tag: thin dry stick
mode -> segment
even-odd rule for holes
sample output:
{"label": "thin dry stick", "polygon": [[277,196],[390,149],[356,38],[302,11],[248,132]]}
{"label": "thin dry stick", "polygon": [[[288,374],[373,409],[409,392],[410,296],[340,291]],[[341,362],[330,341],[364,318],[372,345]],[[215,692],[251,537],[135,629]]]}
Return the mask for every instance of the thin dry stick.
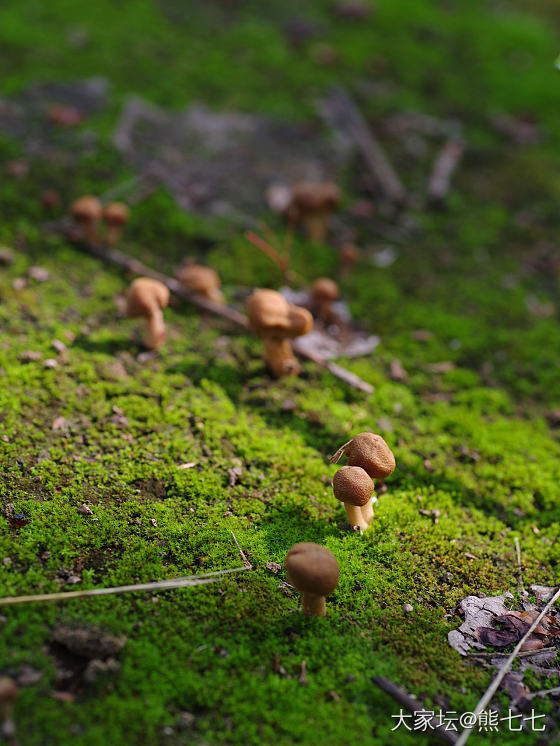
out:
{"label": "thin dry stick", "polygon": [[246,569],[252,569],[252,566],[241,548],[235,535],[233,531],[231,529],[230,532],[239,551],[242,560]]}
{"label": "thin dry stick", "polygon": [[[500,684],[510,668],[513,662],[518,655],[523,644],[533,632],[549,610],[556,602],[560,597],[560,588],[548,602],[535,620],[517,644],[510,656],[504,663],[500,670],[476,706],[473,712],[477,719],[479,715],[491,701]],[[473,727],[465,728],[456,743],[456,746],[464,746],[473,731],[474,725]]]}
{"label": "thin dry stick", "polygon": [[464,143],[457,140],[449,140],[443,147],[436,158],[429,178],[428,187],[428,197],[433,203],[441,205],[445,199],[450,189],[452,176],[462,157],[465,149]]}
{"label": "thin dry stick", "polygon": [[155,591],[194,586],[217,582],[222,575],[234,573],[250,569],[245,566],[197,575],[180,577],[168,580],[122,586],[78,591],[10,597],[0,598],[0,606],[8,606],[43,601],[48,602],[93,596],[98,596],[143,591]]}
{"label": "thin dry stick", "polygon": [[516,552],[518,569],[518,581],[522,592],[525,593],[521,563],[521,555],[520,544],[517,536],[514,540]]}
{"label": "thin dry stick", "polygon": [[[152,269],[140,261],[118,250],[105,247],[98,244],[90,244],[68,236],[75,246],[84,250],[103,261],[115,264],[133,273],[159,280],[164,284],[178,297],[185,300],[193,305],[213,314],[220,316],[245,329],[249,328],[247,317],[236,310],[228,306],[216,304],[202,296],[194,294],[188,291],[176,280]],[[292,347],[300,356],[312,361],[352,387],[367,394],[373,393],[374,387],[349,371],[309,351],[299,347],[298,340],[294,340]]]}
{"label": "thin dry stick", "polygon": [[320,103],[320,111],[324,118],[333,126],[343,132],[352,139],[360,151],[376,183],[382,191],[384,197],[392,202],[403,203],[405,196],[405,190],[397,174],[380,144],[373,134],[363,114],[345,89],[337,88],[330,93],[326,99]]}
{"label": "thin dry stick", "polygon": [[[546,652],[557,651],[556,647],[547,647],[545,648],[541,648],[536,650],[520,652],[517,657],[519,658],[537,656],[541,654]],[[474,651],[476,652],[470,653],[469,657],[508,657],[510,653],[492,652],[478,652]]]}
{"label": "thin dry stick", "polygon": [[250,230],[245,233],[245,238],[258,248],[284,273],[288,270],[288,262],[286,258],[282,256],[266,241]]}
{"label": "thin dry stick", "polygon": [[[394,683],[384,677],[378,676],[372,676],[372,682],[389,695],[410,712],[413,714],[420,712],[426,712],[418,701],[409,695]],[[457,741],[457,735],[452,731],[445,730],[445,727],[434,718],[429,718],[428,721],[435,734],[448,743],[455,744]]]}

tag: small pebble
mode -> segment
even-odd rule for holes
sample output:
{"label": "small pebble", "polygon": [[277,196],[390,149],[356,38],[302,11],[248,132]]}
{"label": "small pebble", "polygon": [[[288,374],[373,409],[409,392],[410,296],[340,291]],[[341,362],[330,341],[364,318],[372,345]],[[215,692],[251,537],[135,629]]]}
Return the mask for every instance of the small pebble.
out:
{"label": "small pebble", "polygon": [[403,611],[406,613],[411,613],[414,611],[413,606],[409,603],[407,603],[403,605]]}

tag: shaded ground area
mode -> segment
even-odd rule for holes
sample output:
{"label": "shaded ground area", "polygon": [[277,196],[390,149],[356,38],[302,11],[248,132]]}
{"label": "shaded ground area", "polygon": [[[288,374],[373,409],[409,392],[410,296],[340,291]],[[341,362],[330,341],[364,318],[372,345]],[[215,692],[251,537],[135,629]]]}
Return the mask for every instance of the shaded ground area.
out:
{"label": "shaded ground area", "polygon": [[[232,529],[255,569],[209,587],[9,609],[0,616],[0,673],[17,678],[22,687],[15,713],[20,744],[277,744],[418,743],[421,735],[394,728],[399,707],[371,685],[371,675],[384,675],[412,692],[430,709],[471,711],[494,671],[452,649],[446,636],[462,624],[457,605],[468,596],[514,593],[510,608],[522,609],[514,537],[519,537],[525,585],[553,586],[558,576],[560,414],[558,260],[559,87],[554,19],[544,2],[529,15],[512,4],[380,0],[364,19],[347,18],[332,3],[284,4],[264,18],[252,2],[199,4],[187,16],[181,3],[131,0],[119,8],[119,23],[107,23],[112,4],[103,2],[67,15],[65,3],[54,0],[46,7],[7,2],[0,11],[0,41],[6,61],[1,90],[4,101],[26,103],[37,85],[105,78],[103,106],[86,106],[57,94],[53,103],[79,107],[85,118],[70,125],[53,124],[46,136],[66,158],[35,156],[28,137],[45,137],[45,127],[1,128],[0,242],[10,247],[15,261],[0,269],[0,499],[0,587],[5,595],[156,580],[239,565]],[[119,317],[118,302],[130,278],[85,256],[45,228],[79,193],[103,193],[137,175],[111,140],[127,96],[138,95],[169,113],[202,103],[219,117],[234,112],[324,136],[315,101],[337,84],[348,87],[400,174],[409,197],[401,211],[388,211],[371,197],[364,163],[352,157],[338,173],[344,198],[327,245],[293,237],[292,268],[305,282],[339,272],[337,247],[350,237],[363,251],[355,271],[340,279],[343,298],[380,344],[369,356],[341,362],[376,387],[367,398],[308,363],[299,379],[272,382],[264,372],[259,341],[177,302],[169,311],[169,340],[159,356],[143,358],[137,324]],[[121,248],[167,273],[187,254],[219,269],[228,301],[236,304],[251,286],[281,286],[281,272],[241,236],[244,224],[182,210],[165,189],[157,185],[137,201]],[[398,467],[380,498],[373,529],[362,537],[340,529],[345,513],[332,495],[330,453],[364,428],[382,433],[396,454]],[[336,553],[342,578],[323,620],[303,619],[281,568],[287,549],[300,540],[317,541]],[[440,144],[459,127],[467,149],[443,212],[426,209],[426,183]],[[74,627],[79,638],[125,642],[97,658],[71,649]],[[542,734],[474,733],[471,742],[534,743]],[[249,217],[265,223],[284,246],[285,225],[263,202]],[[46,188],[58,191],[62,204],[48,211],[39,199]],[[556,719],[557,700],[548,696],[534,707]],[[528,672],[524,682],[534,691],[547,686]],[[502,691],[494,702],[506,712],[511,699]],[[9,519],[16,512],[31,522],[18,529]],[[257,204],[260,185],[242,206]]]}

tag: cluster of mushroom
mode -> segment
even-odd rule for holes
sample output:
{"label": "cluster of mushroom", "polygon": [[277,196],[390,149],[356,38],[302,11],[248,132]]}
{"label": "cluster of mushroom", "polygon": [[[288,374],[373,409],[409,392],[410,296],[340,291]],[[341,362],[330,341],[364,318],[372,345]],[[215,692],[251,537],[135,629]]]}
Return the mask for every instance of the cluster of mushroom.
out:
{"label": "cluster of mushroom", "polygon": [[[330,461],[336,463],[344,453],[349,464],[340,468],[333,479],[333,488],[335,496],[344,503],[350,524],[359,527],[362,532],[368,529],[374,517],[372,499],[374,488],[374,479],[383,479],[391,474],[395,468],[395,458],[387,444],[381,436],[368,432],[362,432],[340,447]],[[295,545],[289,550],[285,562],[288,580],[302,595],[302,612],[308,615],[324,616],[326,611],[325,598],[333,592],[338,582],[339,574],[339,566],[332,552],[317,544],[304,542]]]}
{"label": "cluster of mushroom", "polygon": [[372,498],[375,487],[374,479],[382,480],[391,474],[395,468],[395,457],[383,438],[375,433],[364,432],[357,435],[338,449],[331,459],[331,463],[337,463],[343,454],[347,456],[348,466],[341,467],[336,473],[333,480],[333,489],[335,497],[344,503],[350,525],[359,527],[362,532],[368,529],[374,517],[373,504]]}
{"label": "cluster of mushroom", "polygon": [[71,216],[80,228],[83,236],[87,241],[96,242],[99,237],[99,226],[102,220],[106,226],[106,240],[112,246],[119,241],[125,225],[129,219],[129,209],[123,202],[113,202],[103,206],[102,202],[96,197],[91,195],[86,195],[74,201],[71,207]]}

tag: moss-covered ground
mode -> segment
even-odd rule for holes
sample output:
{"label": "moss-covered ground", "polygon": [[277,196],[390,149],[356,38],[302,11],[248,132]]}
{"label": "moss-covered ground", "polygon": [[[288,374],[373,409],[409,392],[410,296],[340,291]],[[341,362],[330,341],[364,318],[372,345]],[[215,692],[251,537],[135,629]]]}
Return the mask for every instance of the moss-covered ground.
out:
{"label": "moss-covered ground", "polygon": [[[169,0],[81,3],[4,0],[0,7],[1,93],[7,96],[35,82],[104,75],[112,82],[111,107],[87,123],[101,136],[101,151],[66,168],[29,159],[30,173],[18,179],[3,177],[0,192],[0,242],[13,248],[16,262],[0,271],[0,582],[1,596],[134,583],[240,566],[232,530],[255,568],[207,587],[4,609],[0,622],[0,674],[16,676],[27,665],[43,673],[38,682],[21,690],[15,712],[20,745],[255,744],[413,744],[429,737],[394,728],[398,706],[371,684],[371,675],[384,675],[416,694],[430,709],[472,710],[493,672],[466,662],[447,643],[447,632],[460,624],[455,605],[468,594],[497,594],[517,587],[514,536],[520,540],[525,584],[558,582],[560,443],[550,412],[560,406],[557,237],[560,226],[560,79],[555,69],[558,13],[554,3],[515,4],[460,0],[379,0],[365,22],[340,21],[329,3],[185,3]],[[195,101],[298,120],[313,116],[313,99],[335,82],[358,92],[371,79],[385,84],[380,94],[359,99],[373,125],[391,112],[411,109],[461,120],[468,147],[445,212],[410,207],[405,218],[416,226],[385,269],[363,262],[341,285],[355,315],[383,338],[375,354],[345,364],[376,387],[371,397],[352,390],[309,363],[299,378],[271,382],[263,368],[258,340],[178,302],[168,311],[169,340],[159,356],[140,362],[135,322],[119,318],[114,303],[131,278],[83,254],[42,227],[49,218],[38,198],[43,188],[57,188],[65,204],[86,191],[102,192],[129,175],[108,139],[122,98],[134,91],[165,107],[179,108]],[[165,270],[187,253],[219,269],[228,296],[236,286],[280,285],[278,270],[231,227],[185,214],[160,190],[135,207],[122,248]],[[382,433],[395,452],[398,467],[381,496],[373,527],[364,537],[339,529],[345,517],[328,484],[336,469],[327,459],[341,443],[366,428]],[[81,687],[72,703],[54,698],[56,670],[48,642],[59,625],[91,626],[127,637],[118,671]],[[319,542],[335,552],[342,574],[325,619],[306,619],[297,612],[298,600],[265,563],[282,563],[290,545],[302,540]],[[494,112],[533,116],[545,135],[540,143],[515,147],[488,124]],[[309,281],[337,270],[334,250],[296,239],[293,267]],[[420,190],[427,169],[389,141],[387,147],[409,190]],[[315,23],[319,35],[295,48],[286,40],[285,23],[296,18]],[[537,735],[510,733],[504,726],[499,733],[474,734],[471,742],[532,743]],[[376,217],[360,227],[359,243],[383,247],[380,231],[391,219]],[[333,45],[341,56],[336,66],[318,64],[317,43]],[[13,286],[34,264],[49,270],[49,280]],[[9,503],[31,521],[15,529],[3,514]],[[17,142],[2,139],[2,161],[22,157]],[[397,357],[409,374],[405,382],[391,381],[390,363]],[[344,187],[345,205],[356,195],[351,177]],[[418,509],[440,510],[437,526]],[[70,43],[77,30],[88,38],[78,49]],[[180,728],[184,711],[194,714],[194,724]],[[307,684],[300,682],[301,661],[307,662]],[[64,585],[68,576],[81,577],[80,586]],[[76,512],[86,502],[95,519]],[[67,351],[56,352],[52,340],[64,341]],[[538,702],[539,713],[554,706]]]}

